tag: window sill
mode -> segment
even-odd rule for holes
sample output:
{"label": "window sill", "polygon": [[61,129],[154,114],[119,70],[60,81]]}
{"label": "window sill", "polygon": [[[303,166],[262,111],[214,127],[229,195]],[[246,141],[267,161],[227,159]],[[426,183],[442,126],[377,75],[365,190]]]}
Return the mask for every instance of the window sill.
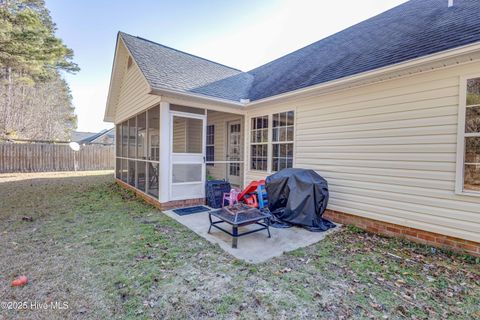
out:
{"label": "window sill", "polygon": [[459,191],[457,192],[454,193],[461,196],[476,197],[480,197],[480,192],[476,191]]}
{"label": "window sill", "polygon": [[269,174],[272,173],[267,170],[263,171],[263,170],[250,169],[247,171],[255,173],[267,174]]}

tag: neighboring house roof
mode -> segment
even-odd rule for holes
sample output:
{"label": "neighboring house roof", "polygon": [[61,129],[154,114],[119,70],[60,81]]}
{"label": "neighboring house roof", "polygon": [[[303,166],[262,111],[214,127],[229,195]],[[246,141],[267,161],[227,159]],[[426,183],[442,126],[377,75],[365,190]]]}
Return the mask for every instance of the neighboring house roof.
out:
{"label": "neighboring house roof", "polygon": [[448,0],[412,0],[390,10],[257,68],[244,72],[155,43],[148,40],[123,33],[119,34],[150,85],[152,89],[170,89],[178,91],[196,93],[237,102],[241,99],[257,100],[335,80],[470,44],[480,41],[480,0],[454,0],[454,7],[447,7]]}
{"label": "neighboring house roof", "polygon": [[97,133],[85,132],[73,132],[72,135],[72,141],[80,143],[92,143],[101,138],[105,136],[106,136],[114,141],[115,137],[115,133],[114,128],[110,128],[112,129],[105,129]]}
{"label": "neighboring house roof", "polygon": [[71,133],[71,141],[76,142],[81,142],[82,140],[97,134],[98,133],[90,132],[85,132],[75,131]]}

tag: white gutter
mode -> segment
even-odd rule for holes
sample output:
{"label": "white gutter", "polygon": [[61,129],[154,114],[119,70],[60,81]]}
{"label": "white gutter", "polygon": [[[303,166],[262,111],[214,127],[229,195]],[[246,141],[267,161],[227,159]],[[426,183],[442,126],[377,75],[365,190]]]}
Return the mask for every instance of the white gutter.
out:
{"label": "white gutter", "polygon": [[221,98],[217,98],[201,94],[188,92],[180,90],[163,88],[151,88],[150,94],[161,95],[172,95],[176,96],[193,98],[201,100],[208,102],[213,102],[218,103],[225,104],[238,109],[243,109],[247,104],[226,99]]}

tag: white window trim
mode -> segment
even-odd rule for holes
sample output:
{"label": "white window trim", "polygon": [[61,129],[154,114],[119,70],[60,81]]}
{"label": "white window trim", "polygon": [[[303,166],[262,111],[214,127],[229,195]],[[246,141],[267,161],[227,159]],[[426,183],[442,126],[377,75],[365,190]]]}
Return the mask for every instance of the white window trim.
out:
{"label": "white window trim", "polygon": [[[249,118],[248,151],[248,170],[254,172],[265,173],[269,173],[271,170],[271,165],[269,160],[269,156],[271,153],[271,139],[272,139],[270,130],[272,122],[272,118],[270,114],[263,114],[261,115],[252,116]],[[252,169],[252,159],[251,150],[252,145],[267,145],[267,170]],[[265,129],[266,128],[259,129],[252,129],[252,119],[257,118],[262,118],[267,117],[267,142],[257,142],[253,143],[251,142],[252,132],[254,130],[256,131]]]}
{"label": "white window trim", "polygon": [[[272,121],[272,129],[271,127],[272,135],[271,143],[272,145],[272,153],[270,159],[272,168],[271,168],[270,172],[278,172],[273,170],[273,160],[274,156],[273,151],[273,145],[278,144],[276,145],[287,144],[291,144],[293,145],[292,156],[292,167],[294,166],[293,161],[294,163],[294,158],[295,138],[295,132],[296,124],[295,120],[296,118],[296,114],[295,110],[289,110],[287,111],[283,111],[274,113],[271,115]],[[273,128],[274,130],[273,123],[273,115],[276,114],[287,113],[289,112],[292,111],[294,115],[294,121],[293,125],[289,125],[276,127],[274,128],[284,128],[293,127],[293,135],[292,140],[282,141],[273,141]],[[286,156],[285,159],[287,158]]]}
{"label": "white window trim", "polygon": [[466,75],[460,77],[459,94],[458,128],[457,135],[457,144],[456,167],[455,193],[459,195],[474,196],[480,197],[480,192],[467,190],[464,190],[464,170],[465,162],[464,164],[465,148],[465,137],[472,136],[472,134],[465,134],[466,107],[467,108],[466,102],[467,90],[467,80],[475,78],[480,78],[480,72],[479,73]]}
{"label": "white window trim", "polygon": [[[215,132],[216,128],[215,124],[207,124],[206,127],[206,136],[205,155],[205,162],[207,166],[209,166],[214,167],[215,163]],[[208,161],[207,156],[208,156],[207,151],[208,147],[213,147],[214,152],[213,153],[213,161]],[[212,144],[208,144],[208,141],[209,135],[213,136],[213,142]],[[209,134],[208,129],[209,127],[213,127],[213,134]]]}
{"label": "white window trim", "polygon": [[[258,113],[245,118],[248,126],[248,141],[246,141],[247,147],[246,157],[247,166],[248,170],[245,170],[245,174],[248,171],[255,173],[262,174],[271,174],[277,171],[272,171],[273,161],[273,126],[273,114],[292,111],[294,112],[294,125],[293,139],[292,141],[284,142],[283,143],[293,143],[293,152],[292,167],[295,168],[296,164],[296,149],[297,145],[296,141],[297,125],[297,107],[291,107],[275,110],[270,112]],[[268,118],[268,141],[265,143],[253,143],[256,144],[268,144],[267,151],[267,171],[251,169],[251,147],[252,119],[255,118],[261,117],[266,115]],[[277,143],[281,143],[283,142],[274,142]]]}

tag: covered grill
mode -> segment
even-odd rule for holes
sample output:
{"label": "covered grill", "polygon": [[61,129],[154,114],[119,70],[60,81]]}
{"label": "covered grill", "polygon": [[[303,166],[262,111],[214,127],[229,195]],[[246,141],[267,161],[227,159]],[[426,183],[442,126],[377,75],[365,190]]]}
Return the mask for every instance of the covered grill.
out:
{"label": "covered grill", "polygon": [[280,222],[289,225],[294,225],[303,227],[311,231],[325,231],[336,226],[331,221],[321,218],[327,206],[329,197],[328,184],[326,180],[312,170],[293,168],[288,168],[280,171],[270,176],[266,180],[266,187],[268,195],[269,208],[277,223]]}

